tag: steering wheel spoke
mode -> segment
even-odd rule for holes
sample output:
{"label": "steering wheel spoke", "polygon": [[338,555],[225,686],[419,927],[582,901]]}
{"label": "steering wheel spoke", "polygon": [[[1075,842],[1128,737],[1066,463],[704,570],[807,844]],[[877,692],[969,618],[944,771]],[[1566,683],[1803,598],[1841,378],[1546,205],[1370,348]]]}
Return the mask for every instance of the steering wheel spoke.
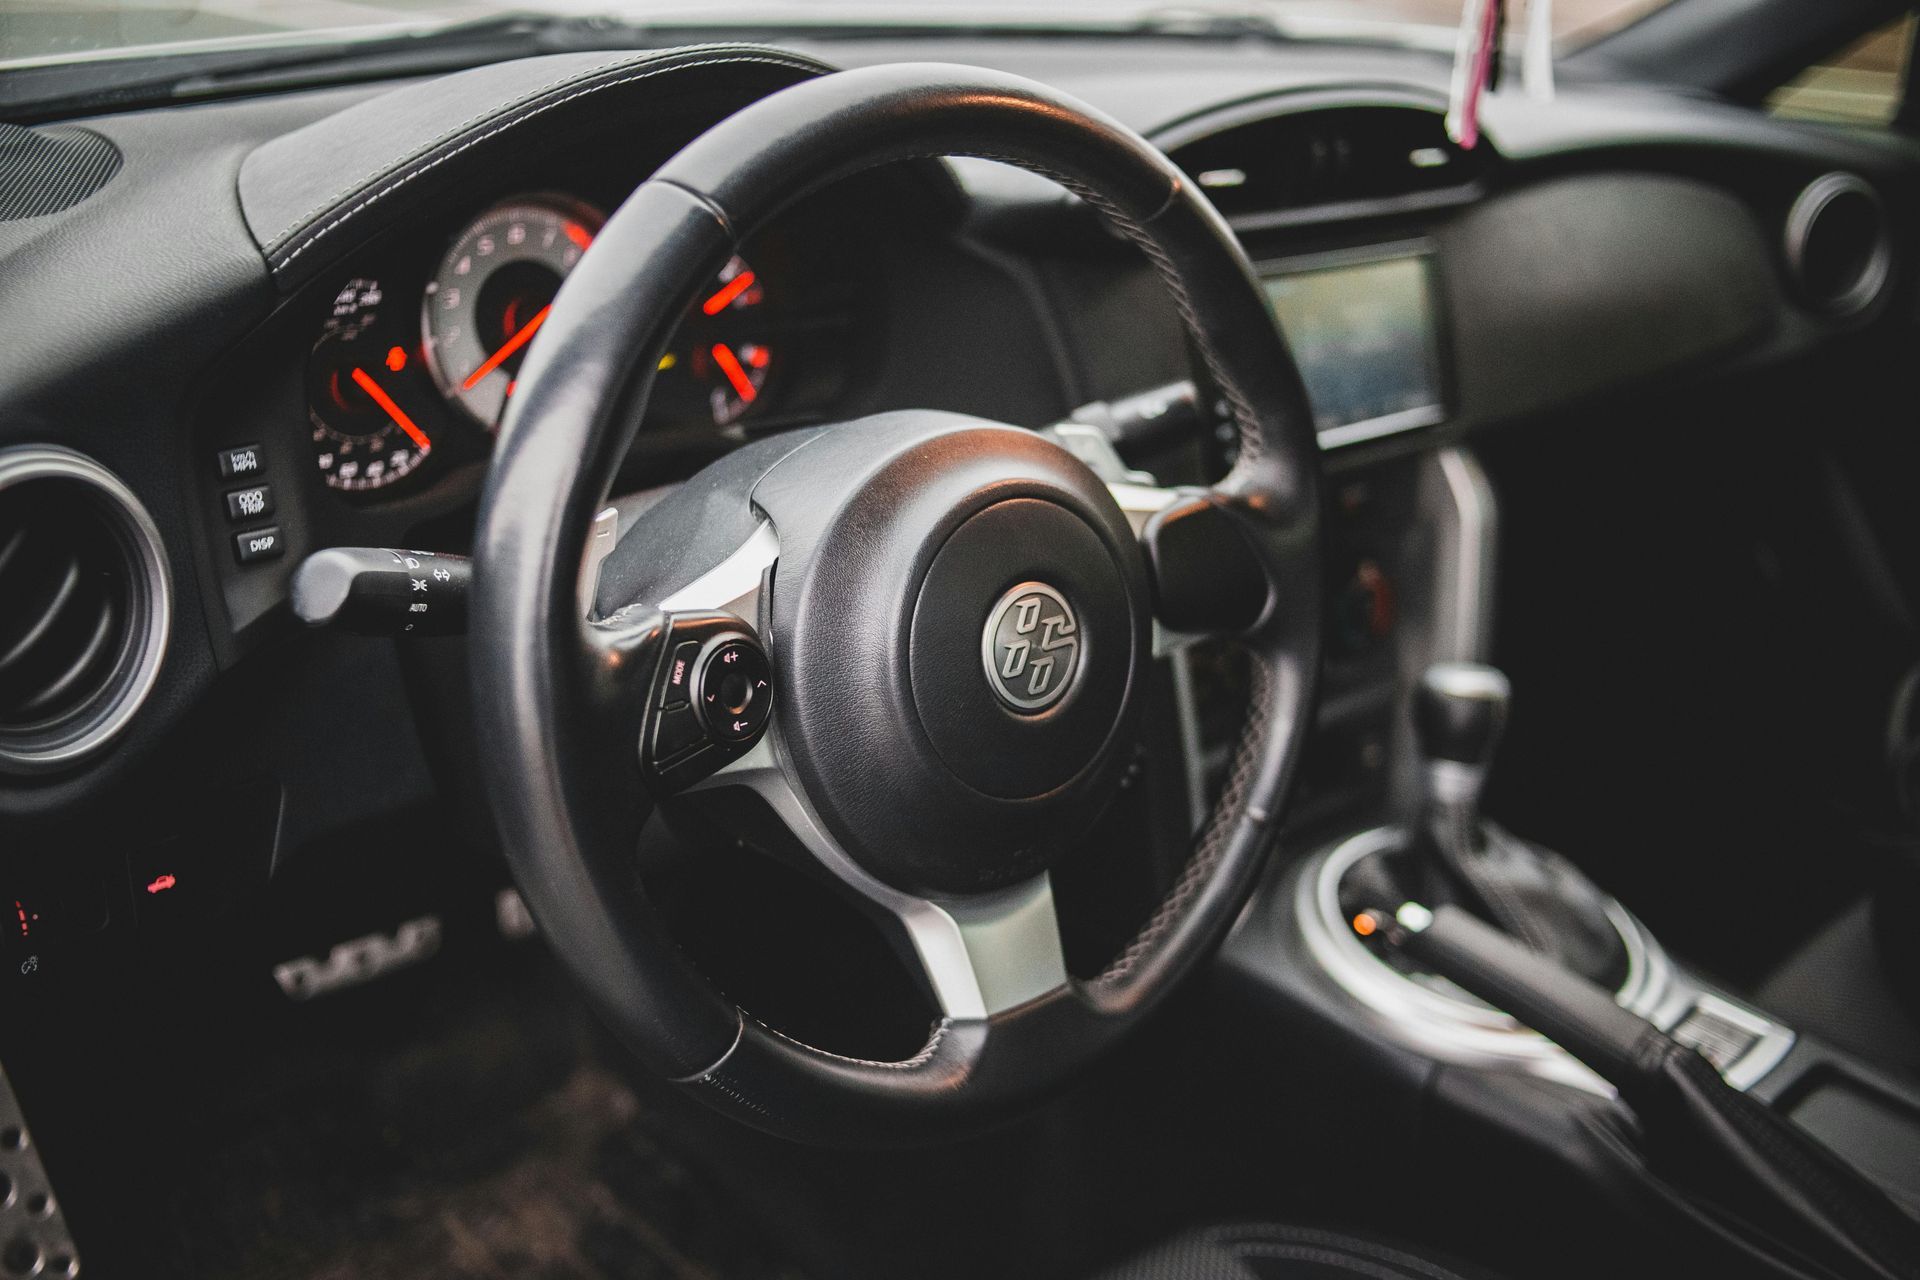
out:
{"label": "steering wheel spoke", "polygon": [[781,763],[777,728],[746,755],[696,786],[695,792],[744,787],[757,795],[799,847],[878,923],[918,974],[942,1018],[955,1021],[981,1020],[1062,988],[1068,982],[1050,878],[1044,872],[1012,886],[979,895],[931,897],[913,894],[888,885],[864,869],[835,838]]}

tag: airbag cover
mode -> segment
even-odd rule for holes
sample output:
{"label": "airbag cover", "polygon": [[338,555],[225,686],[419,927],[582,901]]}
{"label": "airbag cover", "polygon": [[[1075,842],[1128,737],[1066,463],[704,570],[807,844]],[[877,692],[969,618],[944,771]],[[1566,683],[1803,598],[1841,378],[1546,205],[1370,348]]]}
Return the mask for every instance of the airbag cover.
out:
{"label": "airbag cover", "polygon": [[[1026,497],[995,504],[965,522],[939,551],[922,584],[911,633],[910,675],[916,709],[936,752],[957,777],[986,794],[1005,799],[1037,797],[1062,786],[1087,767],[1110,734],[1127,689],[1132,657],[1132,625],[1124,581],[1112,556],[1086,523],[1054,503]],[[1066,602],[1074,632],[1055,641],[1072,660],[1060,700],[1034,713],[1023,712],[994,691],[982,655],[984,627],[1008,589],[1029,582],[1051,587]],[[1034,667],[1019,653],[1021,676]],[[1016,694],[1030,689],[1028,682],[1013,680]]]}

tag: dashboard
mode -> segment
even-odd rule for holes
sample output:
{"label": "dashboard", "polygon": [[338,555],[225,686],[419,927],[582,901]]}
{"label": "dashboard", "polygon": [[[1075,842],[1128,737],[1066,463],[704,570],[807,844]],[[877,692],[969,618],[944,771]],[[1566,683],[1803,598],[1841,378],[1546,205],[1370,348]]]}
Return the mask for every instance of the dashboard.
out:
{"label": "dashboard", "polygon": [[[507,177],[460,186],[419,219],[370,236],[306,278],[224,359],[197,411],[196,484],[213,533],[207,572],[222,585],[215,625],[224,651],[236,655],[283,626],[287,581],[305,553],[330,545],[406,545],[465,551],[468,523],[515,380],[563,280],[579,265],[609,214],[648,171],[646,162],[613,165],[576,148],[512,166]],[[651,374],[622,490],[657,489],[759,435],[914,401],[923,358],[900,345],[914,330],[891,320],[904,302],[893,282],[942,267],[940,219],[920,176],[908,171],[859,179],[788,210],[752,238],[685,309],[677,338]]]}
{"label": "dashboard", "polygon": [[[459,776],[459,655],[300,631],[288,611],[288,579],[306,554],[337,545],[465,552],[497,425],[554,294],[627,194],[686,141],[738,106],[837,65],[935,58],[1000,66],[1081,95],[1150,135],[1216,201],[1255,264],[1308,384],[1337,512],[1328,572],[1335,624],[1328,705],[1334,791],[1379,764],[1401,630],[1433,626],[1425,461],[1486,431],[1530,429],[1587,406],[1776,367],[1913,324],[1909,227],[1920,224],[1920,163],[1906,143],[1830,134],[1650,91],[1570,88],[1551,107],[1497,97],[1480,151],[1454,149],[1441,130],[1446,61],[1413,51],[1295,48],[1216,50],[1144,39],[1077,45],[954,39],[542,56],[392,84],[319,89],[74,121],[122,157],[106,185],[63,211],[0,223],[0,307],[39,319],[0,349],[0,449],[59,447],[98,461],[138,503],[145,571],[103,615],[128,629],[120,653],[161,654],[124,679],[104,657],[95,702],[108,731],[80,757],[32,762],[0,686],[0,813],[31,825],[31,857],[90,830],[113,849],[189,839],[228,790],[263,782],[281,801],[252,866],[435,797],[441,779]],[[897,408],[942,408],[1033,428],[1197,376],[1175,311],[1148,267],[1086,207],[1045,180],[971,158],[877,169],[785,210],[684,305],[679,338],[656,370],[616,497],[638,501],[760,435]],[[1231,463],[1230,440],[1204,430],[1128,457],[1167,483],[1202,482]],[[1817,230],[1829,206],[1870,228],[1857,263]],[[38,536],[110,562],[113,540],[49,525]],[[37,598],[0,572],[10,602]]]}
{"label": "dashboard", "polygon": [[[1742,608],[1744,575],[1792,573],[1718,527],[1749,508],[1789,509],[1812,489],[1765,484],[1873,399],[1904,409],[1920,311],[1920,148],[1905,140],[1799,126],[1730,104],[1569,77],[1552,103],[1496,93],[1474,152],[1446,140],[1447,57],[1407,48],[1234,39],[886,34],[776,44],[554,53],[352,84],[316,82],[0,129],[0,155],[61,166],[13,186],[67,192],[68,203],[18,216],[0,189],[0,607],[0,985],[7,1070],[21,1089],[72,1090],[83,1131],[59,1177],[69,1207],[125,1175],[128,1120],[200,1123],[199,1091],[255,1065],[224,1046],[274,1034],[280,1010],[329,1038],[351,1029],[345,1001],[304,1002],[442,956],[510,995],[519,959],[494,968],[495,949],[536,932],[497,855],[464,635],[369,636],[300,624],[290,600],[298,567],[329,548],[415,550],[430,593],[439,555],[468,554],[499,426],[558,289],[584,271],[621,202],[687,142],[744,105],[838,67],[933,60],[994,66],[1073,93],[1149,137],[1214,203],[1240,241],[1300,370],[1323,452],[1323,666],[1282,850],[1372,823],[1418,784],[1405,692],[1433,659],[1490,656],[1495,629],[1521,626],[1516,729],[1614,699],[1627,732],[1589,744],[1613,773],[1535,751],[1550,798],[1652,866],[1754,862],[1746,839],[1724,839],[1725,810],[1795,766],[1742,775],[1651,703],[1709,669],[1760,717],[1795,692],[1796,658],[1877,643],[1868,631],[1803,651],[1800,618]],[[632,444],[609,498],[625,515],[770,436],[898,409],[946,410],[1034,429],[1146,424],[1107,440],[1123,466],[1168,486],[1208,483],[1235,460],[1177,307],[1139,251],[1051,181],[968,157],[872,169],[781,211],[674,308],[679,335],[631,398]],[[1254,674],[1229,645],[1197,644],[1156,663],[1135,764],[1088,851],[1059,868],[1069,956],[1114,954],[1185,863],[1241,730]],[[767,873],[683,810],[640,832],[636,862],[694,963],[749,1008],[795,1012],[787,985],[816,985],[809,944],[846,935],[819,988],[841,996],[897,968],[810,878]],[[179,1196],[151,1195],[102,1234],[137,1244],[178,1225]],[[1645,816],[1697,784],[1706,803],[1648,843]],[[664,544],[636,549],[686,582],[711,568]],[[307,1089],[310,1062],[276,1056],[258,1076]],[[155,1142],[154,1180],[171,1191],[179,1148]],[[778,958],[750,973],[726,969],[721,951]],[[1670,683],[1627,687],[1671,656]],[[910,1055],[925,1029],[910,1015],[899,1037]]]}

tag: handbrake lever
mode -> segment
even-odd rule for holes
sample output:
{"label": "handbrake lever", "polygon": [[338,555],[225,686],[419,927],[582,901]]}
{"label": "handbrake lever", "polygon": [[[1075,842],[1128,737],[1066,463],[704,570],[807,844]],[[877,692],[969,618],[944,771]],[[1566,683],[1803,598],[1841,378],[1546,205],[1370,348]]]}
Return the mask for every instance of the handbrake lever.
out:
{"label": "handbrake lever", "polygon": [[1605,989],[1527,949],[1460,908],[1444,905],[1433,911],[1410,901],[1391,913],[1373,908],[1355,917],[1354,928],[1364,936],[1380,938],[1418,963],[1550,1038],[1613,1085],[1638,1117],[1661,1172],[1690,1195],[1741,1211],[1750,1222],[1764,1223],[1769,1237],[1791,1236],[1811,1254],[1846,1274],[1896,1280],[1920,1278],[1920,1225],[1875,1185],[1773,1109],[1730,1086],[1703,1057],[1619,1005]]}

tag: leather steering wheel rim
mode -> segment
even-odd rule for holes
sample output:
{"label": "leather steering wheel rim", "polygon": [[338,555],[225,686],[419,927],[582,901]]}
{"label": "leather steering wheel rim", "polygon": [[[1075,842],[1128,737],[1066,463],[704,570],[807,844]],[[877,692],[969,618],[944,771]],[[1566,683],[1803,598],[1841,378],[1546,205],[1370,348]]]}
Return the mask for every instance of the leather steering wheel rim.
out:
{"label": "leather steering wheel rim", "polygon": [[[839,73],[785,89],[721,122],[669,161],[618,209],[561,290],[520,374],[480,509],[470,639],[484,776],[514,875],[541,929],[608,1023],[647,1066],[719,1109],[764,1130],[814,1142],[905,1141],[998,1116],[1067,1079],[1150,1011],[1219,944],[1252,890],[1268,852],[1311,710],[1320,638],[1319,459],[1301,382],[1242,249],[1217,213],[1151,143],[1088,107],[1023,78],[967,67],[915,63]],[[1253,623],[1232,628],[1253,657],[1249,717],[1223,795],[1172,890],[1136,938],[1105,971],[986,1017],[943,1018],[917,1056],[875,1063],[826,1053],[767,1028],[719,994],[672,943],[637,880],[632,853],[649,808],[634,761],[634,669],[654,663],[669,621],[657,605],[636,600],[597,623],[582,620],[577,591],[580,555],[629,445],[658,357],[701,288],[759,225],[801,197],[868,167],[915,158],[966,155],[998,160],[1045,175],[1082,197],[1146,254],[1167,286],[1239,430],[1239,458],[1226,481],[1189,499],[1180,514],[1222,518],[1253,553],[1264,579]],[[1148,547],[1163,606],[1180,565],[1171,512]]]}

